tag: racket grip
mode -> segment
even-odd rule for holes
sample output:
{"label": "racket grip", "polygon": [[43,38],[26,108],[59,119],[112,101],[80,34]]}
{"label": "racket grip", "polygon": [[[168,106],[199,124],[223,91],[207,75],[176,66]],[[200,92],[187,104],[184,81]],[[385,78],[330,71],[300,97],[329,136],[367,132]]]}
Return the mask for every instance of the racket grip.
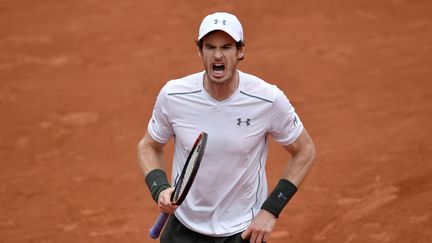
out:
{"label": "racket grip", "polygon": [[167,221],[169,216],[169,214],[164,213],[160,213],[160,214],[158,218],[154,224],[150,229],[149,232],[150,237],[153,239],[154,239],[158,238],[160,234],[162,229]]}

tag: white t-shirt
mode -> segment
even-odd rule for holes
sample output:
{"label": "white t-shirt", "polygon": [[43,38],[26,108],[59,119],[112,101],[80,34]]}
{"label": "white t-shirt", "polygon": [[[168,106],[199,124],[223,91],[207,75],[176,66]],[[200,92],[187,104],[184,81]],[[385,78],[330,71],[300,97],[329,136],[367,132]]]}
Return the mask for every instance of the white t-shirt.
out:
{"label": "white t-shirt", "polygon": [[254,76],[239,71],[240,80],[238,89],[227,100],[219,101],[212,98],[205,90],[203,86],[204,71],[180,79],[169,81],[161,90],[157,98],[152,117],[148,126],[148,130],[153,139],[161,143],[166,143],[174,136],[175,149],[173,158],[172,175],[172,181],[175,182],[179,175],[196,138],[202,131],[208,133],[208,140],[204,156],[192,187],[184,202],[180,205],[175,214],[181,223],[192,230],[210,236],[227,236],[244,231],[258,212],[268,193],[265,169],[268,149],[267,134],[283,145],[288,145],[295,141],[303,130],[303,125],[286,96],[280,89]]}

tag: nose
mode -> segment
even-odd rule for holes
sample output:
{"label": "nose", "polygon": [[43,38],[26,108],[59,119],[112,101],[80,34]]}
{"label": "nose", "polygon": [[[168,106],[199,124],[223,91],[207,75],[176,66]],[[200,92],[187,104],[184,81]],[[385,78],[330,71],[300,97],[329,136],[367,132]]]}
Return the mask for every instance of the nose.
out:
{"label": "nose", "polygon": [[220,48],[216,48],[214,52],[214,57],[217,59],[221,59],[223,56],[223,54]]}

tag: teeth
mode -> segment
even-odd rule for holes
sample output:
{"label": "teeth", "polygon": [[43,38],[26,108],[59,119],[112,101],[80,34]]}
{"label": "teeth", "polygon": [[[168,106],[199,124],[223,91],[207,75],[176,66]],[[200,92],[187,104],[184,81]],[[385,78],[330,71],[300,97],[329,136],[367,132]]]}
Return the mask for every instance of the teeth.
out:
{"label": "teeth", "polygon": [[214,64],[213,67],[213,72],[218,74],[222,74],[224,71],[224,65],[222,64]]}

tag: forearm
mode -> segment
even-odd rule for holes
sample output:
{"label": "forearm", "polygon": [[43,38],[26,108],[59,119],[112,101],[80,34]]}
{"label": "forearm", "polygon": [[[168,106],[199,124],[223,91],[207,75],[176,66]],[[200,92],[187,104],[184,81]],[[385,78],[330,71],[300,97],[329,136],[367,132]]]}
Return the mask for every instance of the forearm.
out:
{"label": "forearm", "polygon": [[159,194],[166,189],[171,187],[168,180],[166,173],[164,169],[165,165],[163,153],[163,148],[164,144],[158,143],[147,133],[144,137],[138,144],[138,161],[144,175],[145,176],[145,180],[153,199],[158,203],[159,201]]}
{"label": "forearm", "polygon": [[298,140],[295,144],[285,147],[286,150],[290,152],[292,156],[287,165],[281,177],[291,182],[298,187],[304,179],[311,168],[313,164],[315,157],[315,148],[313,143],[311,139],[305,130],[300,136]]}
{"label": "forearm", "polygon": [[291,182],[298,187],[299,187],[302,182],[311,168],[313,164],[314,158],[315,157],[314,152],[310,152],[306,153],[299,153],[293,156],[288,163],[281,177]]}
{"label": "forearm", "polygon": [[297,140],[292,144],[284,148],[293,155],[292,156],[281,178],[264,203],[261,208],[271,212],[275,217],[279,217],[279,215],[288,202],[294,195],[296,193],[299,186],[310,169],[314,160],[315,152],[314,146],[306,130],[304,130]]}
{"label": "forearm", "polygon": [[147,133],[142,140],[138,143],[137,152],[138,162],[142,171],[145,177],[149,172],[156,169],[160,169],[165,170],[165,163],[163,153],[163,145],[157,143],[152,139],[148,133]]}

